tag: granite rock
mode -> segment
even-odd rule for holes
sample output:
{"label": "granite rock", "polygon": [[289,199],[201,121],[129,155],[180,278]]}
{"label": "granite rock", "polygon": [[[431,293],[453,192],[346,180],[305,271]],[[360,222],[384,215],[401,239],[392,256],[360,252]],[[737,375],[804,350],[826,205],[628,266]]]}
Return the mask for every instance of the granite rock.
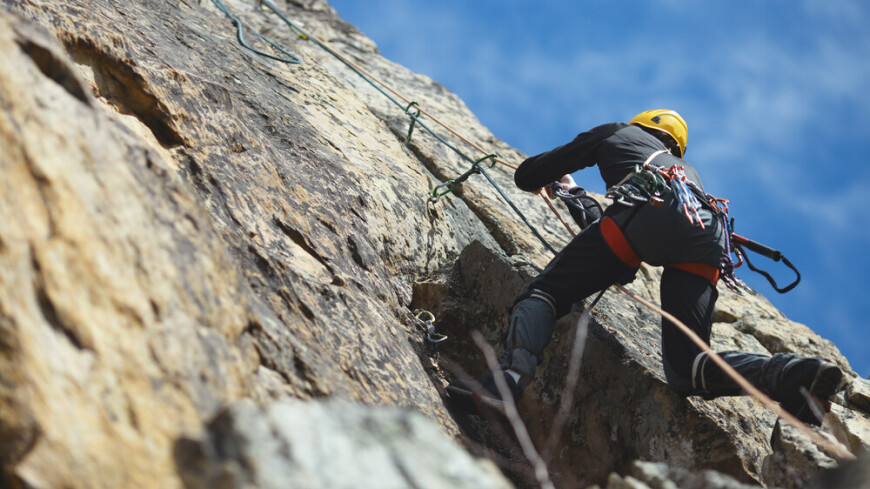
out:
{"label": "granite rock", "polygon": [[[525,156],[487,131],[458,97],[440,84],[383,58],[373,43],[322,0],[277,2],[285,13],[326,44],[409,97],[481,148],[448,137],[464,154],[458,154],[418,127],[408,142],[409,116],[317,44],[297,37],[274,13],[242,0],[223,2],[245,25],[296,51],[304,62],[292,66],[259,56],[238,45],[234,24],[211,1],[3,0],[0,4],[0,344],[0,484],[5,487],[178,488],[204,480],[268,484],[237,463],[223,476],[214,458],[180,459],[179,448],[192,439],[202,445],[229,407],[240,405],[254,426],[268,426],[275,400],[312,403],[299,409],[314,418],[321,398],[384,408],[386,413],[413,410],[476,454],[494,458],[519,486],[528,483],[526,463],[504,444],[491,443],[486,427],[449,411],[441,399],[451,364],[476,373],[484,366],[467,333],[477,328],[497,343],[515,295],[548,261],[550,253],[493,189],[496,184],[555,249],[570,237],[539,197],[514,188],[510,166],[497,164],[433,203],[427,196],[436,185],[470,170],[472,160],[494,153],[514,166]],[[746,398],[705,401],[678,398],[666,387],[659,360],[658,317],[612,290],[594,310],[575,404],[550,464],[559,488],[606,482],[613,472],[627,476],[635,460],[647,460],[694,473],[712,469],[744,483],[761,483],[773,417]],[[834,345],[788,319],[761,296],[736,297],[722,291],[714,327],[714,347],[825,356],[855,376]],[[548,435],[563,389],[571,332],[579,311],[562,320],[539,376],[521,407],[522,417],[539,444]],[[660,270],[644,265],[630,289],[657,301]],[[434,312],[438,330],[451,340],[432,346],[413,314],[417,308]],[[855,384],[841,408],[862,409],[861,385]]]}

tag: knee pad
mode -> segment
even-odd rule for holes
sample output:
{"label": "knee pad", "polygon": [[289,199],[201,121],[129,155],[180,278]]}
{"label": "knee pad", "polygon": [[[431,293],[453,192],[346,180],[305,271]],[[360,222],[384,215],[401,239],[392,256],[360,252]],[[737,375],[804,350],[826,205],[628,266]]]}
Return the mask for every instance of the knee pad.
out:
{"label": "knee pad", "polygon": [[551,295],[539,289],[530,288],[524,291],[517,296],[513,304],[512,311],[514,311],[521,302],[532,299],[536,299],[544,302],[551,308],[555,317],[559,317],[556,299]]}
{"label": "knee pad", "polygon": [[[543,362],[543,350],[550,340],[555,323],[556,317],[555,308],[552,299],[548,294],[533,290],[520,296],[515,304],[511,314],[509,331],[506,339],[505,348],[506,352],[505,361],[512,369],[532,373],[535,366]],[[520,365],[516,365],[515,358]]]}
{"label": "knee pad", "polygon": [[704,396],[708,391],[706,384],[707,381],[705,376],[708,372],[709,363],[711,363],[708,355],[702,352],[695,356],[692,362],[690,370],[684,369],[677,370],[668,361],[663,359],[665,373],[668,386],[677,394],[683,396],[688,396],[697,395]]}
{"label": "knee pad", "polygon": [[703,393],[708,391],[706,378],[708,365],[710,362],[709,354],[702,352],[695,357],[692,364],[691,377],[691,382],[693,391]]}

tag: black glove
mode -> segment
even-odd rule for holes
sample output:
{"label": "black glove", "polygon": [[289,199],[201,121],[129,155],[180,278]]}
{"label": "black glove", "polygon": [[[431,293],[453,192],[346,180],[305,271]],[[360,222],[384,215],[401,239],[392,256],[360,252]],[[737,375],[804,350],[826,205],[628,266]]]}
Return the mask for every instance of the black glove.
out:
{"label": "black glove", "polygon": [[574,187],[567,192],[572,197],[563,199],[572,217],[579,226],[584,229],[602,216],[602,209],[599,203],[595,199],[588,195],[582,187]]}

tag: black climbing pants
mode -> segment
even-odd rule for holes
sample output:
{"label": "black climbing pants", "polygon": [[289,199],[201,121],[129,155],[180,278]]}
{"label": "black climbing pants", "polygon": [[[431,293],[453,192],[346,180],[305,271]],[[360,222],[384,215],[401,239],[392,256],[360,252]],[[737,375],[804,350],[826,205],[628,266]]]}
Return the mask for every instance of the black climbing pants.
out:
{"label": "black climbing pants", "polygon": [[[640,208],[609,208],[604,219],[612,218],[612,223],[596,221],[566,245],[516,299],[501,367],[520,373],[523,378],[531,379],[551,338],[555,321],[569,312],[573,304],[615,283],[626,283],[634,277],[641,260],[665,266],[660,285],[662,308],[683,322],[709,344],[713,312],[718,293],[710,278],[671,265],[698,263],[712,268],[722,255],[723,230],[708,212],[704,211],[705,230],[690,224],[682,214],[669,209],[667,201],[664,207],[645,205]],[[697,345],[669,321],[662,318],[662,361],[669,386],[681,395],[701,395],[708,398],[741,394],[741,389],[708,358]],[[765,390],[769,390],[761,378],[770,356],[729,350],[720,354],[728,363],[751,382]],[[616,223],[633,258],[614,250],[613,239],[607,237],[607,226]]]}

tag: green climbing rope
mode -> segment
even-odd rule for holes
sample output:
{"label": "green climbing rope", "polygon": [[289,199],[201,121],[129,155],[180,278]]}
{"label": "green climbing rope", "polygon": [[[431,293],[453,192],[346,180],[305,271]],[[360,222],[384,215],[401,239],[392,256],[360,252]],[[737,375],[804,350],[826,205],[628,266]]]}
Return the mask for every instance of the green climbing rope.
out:
{"label": "green climbing rope", "polygon": [[[300,27],[294,23],[269,0],[261,0],[261,4],[273,11],[293,31],[302,38],[311,41],[332,55],[388,99],[395,105],[405,111],[413,121],[406,142],[410,140],[414,126],[418,125],[437,140],[472,165],[472,169],[456,179],[439,185],[436,189],[447,187],[451,190],[441,191],[446,194],[470,175],[476,173],[481,173],[495,189],[500,196],[531,231],[542,244],[553,253],[558,253],[531,223],[494,180],[479,163],[493,157],[493,162],[490,168],[495,165],[495,155],[489,155],[477,160],[470,157],[425,124],[420,118],[421,111],[411,112],[411,107],[417,105],[414,101],[405,106],[388,93],[382,87],[353,64],[317,39],[311,36]],[[287,61],[256,50],[247,45],[243,40],[241,22],[229,12],[220,0],[211,0],[218,8],[231,18],[237,27],[239,40],[246,48],[270,58],[285,62]],[[256,33],[261,38],[283,52],[293,57],[293,63],[301,62],[298,57],[291,55],[264,36]]]}
{"label": "green climbing rope", "polygon": [[232,14],[232,13],[221,0],[212,0],[212,3],[231,20],[237,29],[237,38],[241,45],[247,49],[259,55],[281,62],[289,64],[301,64],[301,59],[267,37],[253,30],[255,35],[288,57],[285,58],[277,56],[258,50],[246,42],[243,31],[244,30],[242,21]]}

